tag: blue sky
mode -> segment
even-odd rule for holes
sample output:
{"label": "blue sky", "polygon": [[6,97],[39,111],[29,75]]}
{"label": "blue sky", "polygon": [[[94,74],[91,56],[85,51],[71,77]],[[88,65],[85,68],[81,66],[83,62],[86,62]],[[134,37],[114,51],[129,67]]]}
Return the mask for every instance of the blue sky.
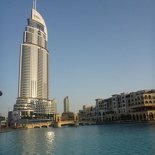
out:
{"label": "blue sky", "polygon": [[[37,11],[41,14],[45,21],[48,29],[48,43],[50,54],[50,99],[56,98],[58,113],[63,113],[63,100],[65,96],[69,96],[70,104],[70,111],[77,112],[84,105],[95,105],[95,98],[107,98],[116,93],[129,92],[145,89],[150,89],[155,88],[155,8],[155,0],[49,0],[37,0]],[[0,1],[0,17],[1,21],[0,28],[0,72],[0,90],[4,93],[0,98],[0,114],[1,112],[4,116],[8,110],[12,110],[17,98],[18,84],[19,54],[19,49],[23,39],[23,33],[27,24],[27,18],[31,16],[32,0],[6,0],[4,1]]]}

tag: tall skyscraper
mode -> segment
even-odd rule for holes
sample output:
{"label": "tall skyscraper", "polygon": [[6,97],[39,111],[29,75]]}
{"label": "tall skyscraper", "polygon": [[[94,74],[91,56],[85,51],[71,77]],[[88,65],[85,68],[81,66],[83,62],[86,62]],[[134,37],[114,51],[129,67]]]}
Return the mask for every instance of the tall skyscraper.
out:
{"label": "tall skyscraper", "polygon": [[23,37],[23,42],[20,46],[20,54],[19,71],[18,92],[18,97],[15,105],[14,106],[14,111],[19,111],[21,112],[21,116],[30,116],[40,114],[49,114],[56,113],[56,100],[49,100],[49,60],[48,41],[48,37],[47,28],[44,20],[40,14],[36,10],[36,0],[33,0],[33,6],[31,14],[31,18],[27,19],[28,23],[25,29]]}
{"label": "tall skyscraper", "polygon": [[64,112],[69,112],[69,99],[67,95],[64,99]]}

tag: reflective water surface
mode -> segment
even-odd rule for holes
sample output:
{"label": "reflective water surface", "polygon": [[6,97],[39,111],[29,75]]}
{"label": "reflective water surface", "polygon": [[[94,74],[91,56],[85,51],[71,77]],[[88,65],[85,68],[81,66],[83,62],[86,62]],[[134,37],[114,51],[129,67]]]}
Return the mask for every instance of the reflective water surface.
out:
{"label": "reflective water surface", "polygon": [[113,125],[88,126],[86,126],[62,128],[48,128],[21,130],[14,130],[10,132],[4,133],[0,133],[0,155],[43,155],[49,154],[52,155],[107,155],[105,154],[112,155],[155,155],[155,125],[137,124],[124,124],[118,125]]}

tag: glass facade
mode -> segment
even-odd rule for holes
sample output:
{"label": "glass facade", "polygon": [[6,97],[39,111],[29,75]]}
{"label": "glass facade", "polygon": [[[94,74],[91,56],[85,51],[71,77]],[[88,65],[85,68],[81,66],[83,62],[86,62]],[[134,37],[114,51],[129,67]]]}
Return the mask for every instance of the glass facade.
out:
{"label": "glass facade", "polygon": [[20,53],[19,79],[18,84],[18,97],[15,105],[14,106],[14,111],[20,111],[21,117],[34,117],[35,115],[42,114],[54,114],[52,113],[56,111],[56,106],[55,100],[49,100],[49,52],[47,48],[47,30],[46,25],[42,17],[36,10],[32,9],[32,14],[31,18],[28,19],[28,23],[25,29],[23,37],[23,43],[21,44]]}
{"label": "glass facade", "polygon": [[37,28],[38,29],[44,32],[44,26],[43,26],[35,21],[31,19],[28,19],[28,26]]}

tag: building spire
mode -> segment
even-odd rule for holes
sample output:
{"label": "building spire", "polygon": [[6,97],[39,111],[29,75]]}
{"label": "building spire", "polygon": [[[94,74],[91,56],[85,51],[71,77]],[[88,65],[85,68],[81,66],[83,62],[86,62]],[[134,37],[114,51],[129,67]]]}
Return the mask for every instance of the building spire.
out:
{"label": "building spire", "polygon": [[36,0],[33,0],[33,9],[36,10]]}

